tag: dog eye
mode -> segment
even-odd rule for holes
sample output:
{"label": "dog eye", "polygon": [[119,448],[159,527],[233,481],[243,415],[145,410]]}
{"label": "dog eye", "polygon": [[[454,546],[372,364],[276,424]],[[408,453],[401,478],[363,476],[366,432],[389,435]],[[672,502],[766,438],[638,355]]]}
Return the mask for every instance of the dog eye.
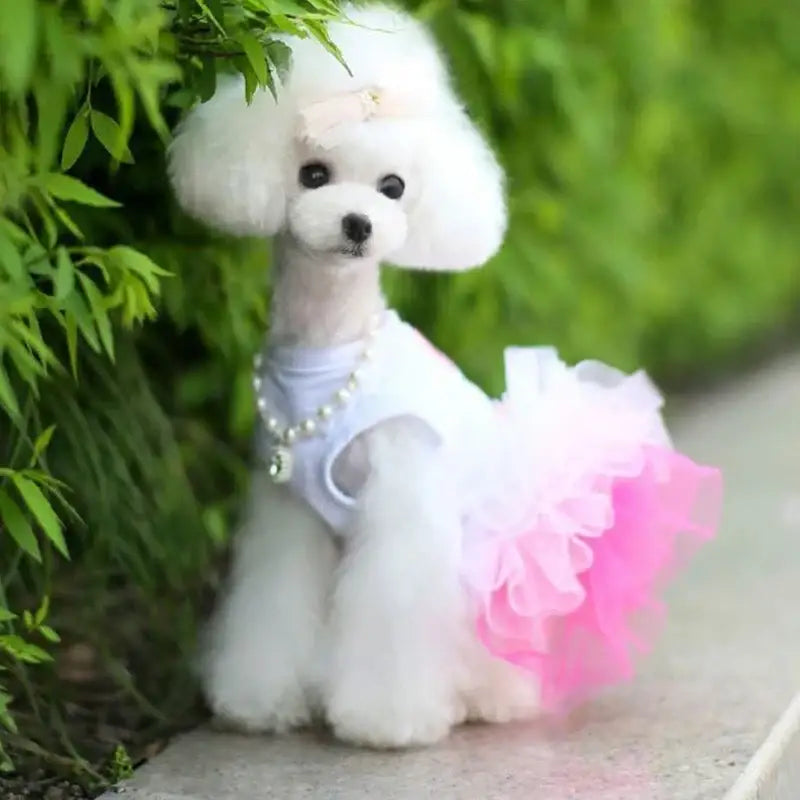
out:
{"label": "dog eye", "polygon": [[318,162],[311,162],[302,166],[299,172],[299,180],[302,186],[309,189],[316,189],[330,182],[330,170],[324,163]]}
{"label": "dog eye", "polygon": [[391,174],[382,178],[378,184],[378,190],[387,197],[391,199],[399,199],[403,195],[405,188],[405,183],[399,176]]}

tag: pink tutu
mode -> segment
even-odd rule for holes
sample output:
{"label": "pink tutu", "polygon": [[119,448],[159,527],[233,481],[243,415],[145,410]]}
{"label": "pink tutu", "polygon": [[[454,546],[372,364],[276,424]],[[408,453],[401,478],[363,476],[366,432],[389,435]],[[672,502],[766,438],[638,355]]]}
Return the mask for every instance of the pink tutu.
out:
{"label": "pink tutu", "polygon": [[665,611],[657,595],[667,579],[696,546],[715,535],[721,495],[720,472],[697,465],[672,449],[659,412],[663,400],[643,373],[627,376],[598,362],[585,362],[571,369],[562,363],[552,349],[510,349],[506,354],[508,393],[497,406],[498,418],[490,437],[481,444],[482,462],[472,477],[463,556],[463,577],[475,604],[479,636],[493,654],[532,672],[540,682],[544,708],[564,711],[604,687],[632,677],[635,657],[647,651]]}

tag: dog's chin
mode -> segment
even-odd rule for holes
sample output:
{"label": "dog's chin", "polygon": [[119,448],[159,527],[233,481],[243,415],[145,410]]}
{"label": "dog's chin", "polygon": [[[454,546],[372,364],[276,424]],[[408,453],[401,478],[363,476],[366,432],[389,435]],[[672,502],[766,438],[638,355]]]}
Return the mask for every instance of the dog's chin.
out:
{"label": "dog's chin", "polygon": [[334,251],[336,255],[343,256],[349,259],[357,260],[370,257],[372,254],[371,250],[366,244],[347,244],[339,247]]}

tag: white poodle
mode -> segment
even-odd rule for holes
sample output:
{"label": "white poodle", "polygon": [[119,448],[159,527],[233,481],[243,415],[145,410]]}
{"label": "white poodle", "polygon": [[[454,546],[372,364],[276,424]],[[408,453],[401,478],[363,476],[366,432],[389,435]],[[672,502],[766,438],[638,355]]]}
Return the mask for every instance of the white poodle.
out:
{"label": "white poodle", "polygon": [[[205,693],[216,716],[248,731],[284,731],[322,717],[343,740],[385,748],[433,743],[466,719],[501,721],[531,716],[539,710],[540,688],[533,668],[546,626],[525,622],[530,664],[514,642],[509,621],[525,602],[523,593],[502,609],[496,574],[513,575],[515,569],[485,571],[488,558],[464,565],[470,537],[487,522],[475,500],[479,487],[494,485],[494,499],[509,482],[491,448],[502,444],[495,406],[385,305],[379,278],[380,262],[422,269],[462,270],[483,264],[500,247],[506,224],[502,173],[493,154],[457,101],[434,43],[423,27],[401,12],[377,6],[346,9],[350,21],[329,27],[350,72],[312,40],[289,40],[293,64],[276,97],[262,90],[248,107],[241,84],[233,82],[189,115],[170,149],[170,173],[178,199],[191,214],[230,233],[276,237],[271,330],[264,352],[256,361],[254,385],[261,415],[257,444],[263,465],[254,473],[246,516],[237,537],[230,586],[211,625],[203,664]],[[560,577],[534,593],[540,606],[560,580],[565,586],[553,608],[562,614],[579,606],[577,573],[588,568],[588,547],[575,542],[540,548]],[[637,382],[636,398],[648,404],[648,415],[636,434],[663,444],[663,429],[653,422],[653,392]],[[486,624],[476,625],[475,596],[465,586],[487,586]],[[509,501],[508,520],[529,516],[528,506],[513,507],[523,491]]]}
{"label": "white poodle", "polygon": [[[435,438],[410,408],[373,424],[365,416],[335,460],[331,488],[359,499],[337,530],[290,485],[274,482],[265,466],[253,474],[249,508],[237,538],[231,585],[212,625],[204,672],[206,695],[215,714],[250,731],[284,731],[322,714],[342,739],[384,747],[435,742],[467,717],[501,721],[533,713],[537,696],[530,678],[518,678],[513,667],[491,657],[478,642],[459,582],[459,522],[457,506],[446,501],[448,479]],[[341,49],[352,76],[315,42],[292,40],[292,67],[275,100],[261,91],[248,107],[237,81],[192,113],[171,146],[171,175],[178,198],[188,211],[230,233],[276,236],[270,343],[275,348],[329,348],[365,339],[385,304],[379,281],[380,261],[411,267],[456,270],[480,265],[500,247],[506,223],[501,171],[493,155],[455,99],[436,48],[423,27],[389,8],[348,9],[349,24],[332,24],[330,34]],[[323,404],[305,425],[323,445],[313,454],[320,464],[328,450],[318,431],[344,409]],[[349,374],[339,393],[339,403],[358,390]]]}

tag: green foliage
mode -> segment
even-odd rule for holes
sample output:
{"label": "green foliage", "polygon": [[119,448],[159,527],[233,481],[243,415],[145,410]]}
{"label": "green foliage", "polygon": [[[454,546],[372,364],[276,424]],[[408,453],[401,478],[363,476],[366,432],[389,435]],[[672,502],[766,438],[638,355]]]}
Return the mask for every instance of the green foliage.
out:
{"label": "green foliage", "polygon": [[[242,442],[253,418],[239,381],[239,411],[225,419],[242,439],[231,442],[227,426],[212,423],[230,394],[209,398],[209,382],[229,388],[232,368],[241,371],[264,324],[263,244],[217,241],[176,214],[164,186],[163,148],[180,109],[213,92],[218,71],[239,71],[245,76],[248,97],[258,87],[271,88],[286,65],[286,48],[273,40],[277,31],[317,37],[337,57],[323,26],[336,8],[330,1],[206,0],[5,0],[0,5],[0,671],[0,769],[26,754],[99,781],[103,776],[87,762],[108,764],[109,744],[65,721],[77,704],[87,717],[117,716],[110,722],[130,744],[193,714],[195,696],[186,681],[198,601],[215,549],[223,542],[234,491],[244,470]],[[115,686],[114,711],[87,702],[86,682],[102,695]],[[124,747],[116,747],[111,770],[114,780],[128,773],[131,761]],[[52,622],[46,622],[49,601],[35,613],[24,611],[42,597],[53,598]],[[138,676],[153,651],[160,666]],[[176,351],[186,347],[181,368],[175,371]],[[167,719],[147,697],[168,708]]]}
{"label": "green foliage", "polygon": [[438,300],[419,308],[419,276],[399,279],[408,310],[474,376],[498,391],[502,384],[500,350],[506,343],[554,342],[571,359],[597,357],[627,368],[642,364],[671,386],[732,365],[783,327],[796,323],[800,288],[796,220],[800,204],[800,188],[794,178],[800,165],[800,153],[794,145],[800,132],[800,43],[795,6],[774,0],[765,3],[646,0],[639,2],[454,2],[431,0],[413,5],[431,21],[454,64],[457,83],[469,106],[497,145],[508,174],[512,221],[505,249],[485,272],[428,279]]}
{"label": "green foliage", "polygon": [[130,756],[124,746],[118,745],[114,750],[111,761],[110,768],[110,783],[115,784],[123,780],[129,779],[133,773],[133,764]]}
{"label": "green foliage", "polygon": [[[266,248],[262,242],[225,240],[197,227],[175,210],[165,184],[164,149],[170,130],[189,106],[212,95],[219,73],[242,72],[248,97],[260,86],[272,90],[289,60],[276,32],[317,37],[339,59],[323,27],[338,5],[325,0],[0,0],[0,771],[29,756],[94,782],[123,777],[146,743],[195,718],[197,707],[189,666],[201,602],[216,581],[218,560],[246,473],[247,443],[253,420],[248,364],[266,324]],[[508,344],[555,343],[571,358],[598,357],[628,368],[643,363],[657,378],[674,384],[732,363],[797,319],[800,188],[795,180],[800,164],[800,26],[790,2],[734,0],[596,0],[409,0],[408,5],[435,28],[471,112],[493,141],[507,170],[511,223],[504,251],[485,269],[461,275],[388,274],[386,287],[400,308],[486,386],[501,389],[501,349]]]}

